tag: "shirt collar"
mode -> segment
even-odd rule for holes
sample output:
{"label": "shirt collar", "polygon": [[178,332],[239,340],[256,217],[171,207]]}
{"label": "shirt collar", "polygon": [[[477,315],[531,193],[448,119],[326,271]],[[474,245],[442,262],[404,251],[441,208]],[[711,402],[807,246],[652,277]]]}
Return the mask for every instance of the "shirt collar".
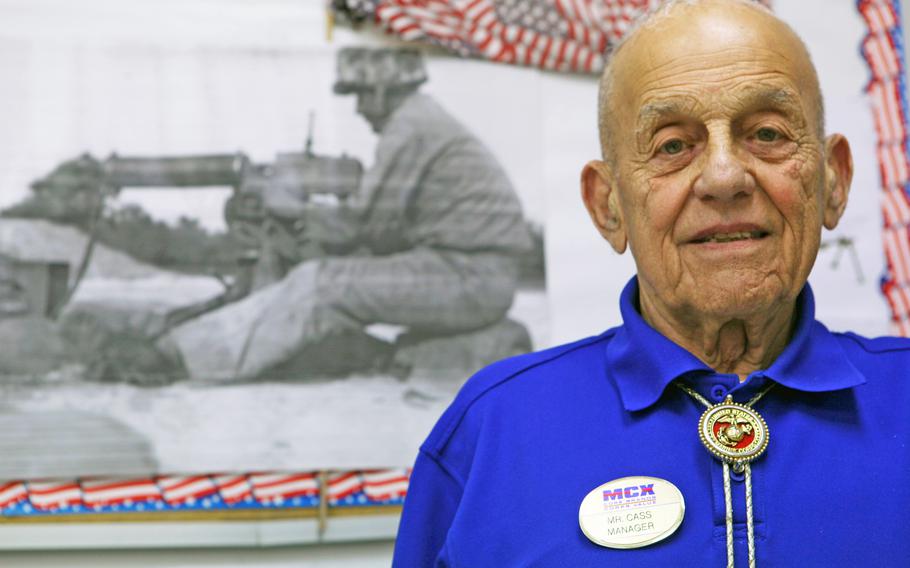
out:
{"label": "shirt collar", "polygon": [[[625,408],[631,411],[642,410],[657,402],[668,384],[682,375],[689,373],[712,374],[716,372],[693,355],[652,328],[638,312],[639,296],[637,277],[633,277],[623,290],[620,299],[620,308],[623,321],[607,347],[607,361],[609,370],[616,382]],[[809,392],[833,391],[863,384],[867,381],[847,357],[837,340],[823,325],[814,319],[814,299],[810,286],[806,284],[797,300],[797,324],[790,342],[781,354],[768,369],[757,371],[750,376],[761,375],[792,389]]]}

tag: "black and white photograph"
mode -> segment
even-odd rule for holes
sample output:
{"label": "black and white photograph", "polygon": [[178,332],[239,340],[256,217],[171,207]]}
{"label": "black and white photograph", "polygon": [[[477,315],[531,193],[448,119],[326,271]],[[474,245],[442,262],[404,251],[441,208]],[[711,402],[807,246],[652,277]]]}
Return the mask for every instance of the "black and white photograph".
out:
{"label": "black and white photograph", "polygon": [[409,466],[421,440],[465,379],[496,360],[549,345],[549,321],[545,280],[540,75],[341,31],[333,39],[319,18],[304,35],[291,28],[287,13],[325,15],[284,1],[256,7],[231,1],[215,12],[205,0],[126,7],[104,0],[75,4],[5,1],[31,28],[0,26],[2,101],[0,229],[0,364],[2,477],[113,475],[307,468]]}

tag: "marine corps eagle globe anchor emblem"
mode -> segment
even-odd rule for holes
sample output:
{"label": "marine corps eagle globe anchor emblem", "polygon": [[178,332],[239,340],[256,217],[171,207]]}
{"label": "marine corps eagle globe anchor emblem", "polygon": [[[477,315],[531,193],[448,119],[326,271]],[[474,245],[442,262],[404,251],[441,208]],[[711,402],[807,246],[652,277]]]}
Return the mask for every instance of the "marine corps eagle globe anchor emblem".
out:
{"label": "marine corps eagle globe anchor emblem", "polygon": [[757,458],[766,450],[769,440],[769,431],[764,419],[749,406],[733,402],[732,397],[728,396],[723,402],[709,407],[702,415],[699,421],[699,435],[702,442],[711,454],[731,465],[736,472],[742,472],[745,464]]}

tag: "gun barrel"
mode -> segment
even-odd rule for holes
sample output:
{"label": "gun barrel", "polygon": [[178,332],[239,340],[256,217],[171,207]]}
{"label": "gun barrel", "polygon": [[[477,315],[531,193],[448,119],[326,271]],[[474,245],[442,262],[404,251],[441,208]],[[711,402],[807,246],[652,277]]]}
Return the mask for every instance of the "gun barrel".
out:
{"label": "gun barrel", "polygon": [[129,187],[166,187],[239,186],[248,159],[242,154],[219,154],[184,157],[157,157],[153,158],[112,156],[103,163],[106,183],[116,188]]}

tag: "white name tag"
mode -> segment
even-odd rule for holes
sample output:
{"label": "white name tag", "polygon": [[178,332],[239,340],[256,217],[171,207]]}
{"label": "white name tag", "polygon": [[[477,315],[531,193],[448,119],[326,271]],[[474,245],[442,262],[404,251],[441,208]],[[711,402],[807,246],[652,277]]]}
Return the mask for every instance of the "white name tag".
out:
{"label": "white name tag", "polygon": [[593,542],[601,546],[618,549],[639,548],[658,542],[670,536],[680,525],[684,517],[685,507],[683,496],[677,487],[668,481],[659,478],[643,476],[632,476],[614,480],[597,487],[584,498],[579,509],[579,523],[584,534]]}

